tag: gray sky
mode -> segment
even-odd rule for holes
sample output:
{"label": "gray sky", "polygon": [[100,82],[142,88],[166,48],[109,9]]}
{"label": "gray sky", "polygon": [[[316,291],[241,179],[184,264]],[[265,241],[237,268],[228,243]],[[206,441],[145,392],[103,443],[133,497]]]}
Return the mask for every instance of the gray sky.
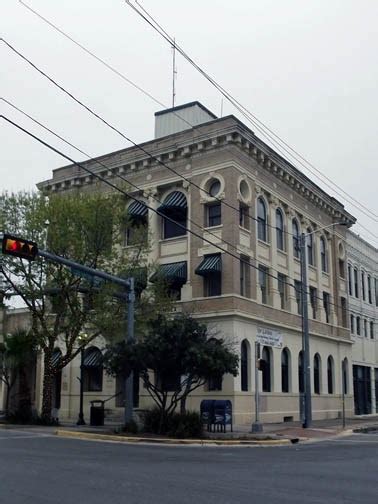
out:
{"label": "gray sky", "polygon": [[[220,0],[192,0],[188,2],[146,0],[141,2],[196,61],[245,106],[321,171],[374,213],[378,214],[377,192],[376,141],[378,135],[377,66],[378,42],[378,2],[373,0],[242,0],[235,2]],[[154,112],[161,107],[107,70],[32,14],[16,0],[1,0],[0,13],[2,37],[135,141],[145,141],[153,138]],[[167,105],[171,105],[172,54],[168,45],[121,0],[24,0],[28,4]],[[129,146],[128,144],[57,90],[0,42],[0,94],[93,156]],[[0,171],[1,189],[16,190],[33,188],[37,182],[51,177],[51,170],[66,162],[2,121],[0,125]],[[191,66],[178,56],[177,104],[198,100],[219,116],[221,108],[221,96]],[[39,135],[79,161],[82,157],[0,101],[0,112]],[[345,204],[347,209],[378,238],[377,217],[369,218],[297,165],[318,184]],[[356,226],[355,230],[377,247],[378,239]],[[224,101],[223,114],[238,113]]]}

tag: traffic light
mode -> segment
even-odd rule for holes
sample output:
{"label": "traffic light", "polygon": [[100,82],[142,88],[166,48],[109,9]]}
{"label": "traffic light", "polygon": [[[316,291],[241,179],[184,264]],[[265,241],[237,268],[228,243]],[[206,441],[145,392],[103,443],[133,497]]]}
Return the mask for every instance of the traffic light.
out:
{"label": "traffic light", "polygon": [[4,234],[2,241],[2,253],[7,255],[11,255],[16,257],[23,258],[29,260],[34,260],[38,252],[38,248],[36,243],[31,241],[22,239],[8,234]]}

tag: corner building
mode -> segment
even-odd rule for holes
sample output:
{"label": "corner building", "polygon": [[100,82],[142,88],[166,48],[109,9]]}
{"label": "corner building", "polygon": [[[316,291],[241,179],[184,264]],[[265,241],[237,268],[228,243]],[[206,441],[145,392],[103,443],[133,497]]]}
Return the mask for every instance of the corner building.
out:
{"label": "corner building", "polygon": [[[250,423],[254,416],[255,364],[254,349],[257,333],[263,330],[282,337],[282,348],[262,347],[262,356],[266,363],[264,371],[259,374],[261,420],[268,423],[299,418],[299,399],[303,384],[300,373],[303,368],[299,239],[301,233],[308,233],[307,244],[311,364],[313,419],[340,417],[342,406],[342,384],[344,371],[346,414],[353,414],[352,347],[347,304],[348,288],[345,245],[346,229],[356,221],[338,201],[326,193],[261,140],[234,116],[217,118],[198,102],[155,113],[155,139],[142,144],[144,151],[132,147],[97,158],[107,166],[106,170],[94,160],[85,163],[90,169],[116,183],[118,173],[141,189],[132,193],[142,203],[129,202],[128,210],[138,223],[148,226],[153,245],[150,260],[161,264],[161,271],[168,279],[179,310],[184,308],[209,326],[215,335],[229,338],[239,349],[241,360],[239,377],[224,376],[222,383],[214,379],[188,399],[188,409],[198,409],[201,399],[220,398],[232,400],[235,424]],[[39,189],[46,192],[98,190],[95,179],[76,166],[67,166],[53,171],[52,179],[38,184]],[[77,399],[70,398],[70,407],[63,407],[74,384],[65,383],[65,376],[76,374],[67,372],[63,374],[62,414],[75,416]],[[151,403],[141,387],[139,406],[143,408]],[[165,217],[187,226],[194,234],[188,233]],[[132,232],[125,239],[125,246],[132,246]],[[159,215],[146,208],[143,203],[159,211]]]}

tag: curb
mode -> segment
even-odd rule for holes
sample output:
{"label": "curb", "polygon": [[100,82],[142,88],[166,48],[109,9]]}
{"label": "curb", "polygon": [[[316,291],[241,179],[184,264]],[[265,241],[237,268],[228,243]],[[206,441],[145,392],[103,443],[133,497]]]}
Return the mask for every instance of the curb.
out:
{"label": "curb", "polygon": [[163,439],[159,438],[132,437],[116,435],[81,432],[58,429],[55,431],[55,435],[60,437],[99,441],[109,441],[122,443],[137,444],[143,443],[152,444],[181,445],[210,445],[237,446],[244,445],[267,446],[290,445],[292,440],[288,439],[268,440],[223,440],[201,439],[179,439],[167,438]]}

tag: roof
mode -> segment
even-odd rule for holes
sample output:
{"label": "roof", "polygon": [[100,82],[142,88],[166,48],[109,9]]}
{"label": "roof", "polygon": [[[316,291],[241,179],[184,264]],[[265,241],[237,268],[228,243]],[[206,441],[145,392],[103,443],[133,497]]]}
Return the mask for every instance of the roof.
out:
{"label": "roof", "polygon": [[154,116],[158,116],[173,112],[176,112],[184,109],[189,108],[196,106],[200,108],[208,114],[214,119],[217,119],[217,116],[214,114],[208,109],[198,101],[194,101],[185,104],[170,108],[162,110],[155,112]]}

